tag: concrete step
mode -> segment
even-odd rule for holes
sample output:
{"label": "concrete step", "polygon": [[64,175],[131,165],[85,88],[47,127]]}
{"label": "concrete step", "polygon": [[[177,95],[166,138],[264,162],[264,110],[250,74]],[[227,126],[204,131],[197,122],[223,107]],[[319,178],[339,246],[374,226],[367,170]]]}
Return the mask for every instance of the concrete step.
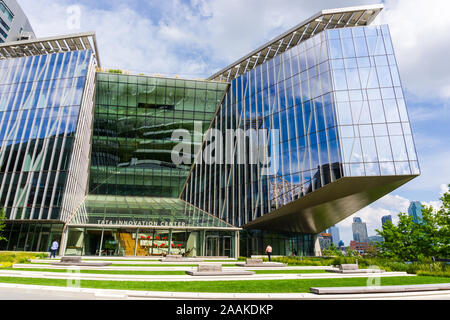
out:
{"label": "concrete step", "polygon": [[395,293],[414,292],[429,291],[446,290],[450,290],[450,283],[443,284],[435,284],[413,285],[384,286],[375,286],[353,287],[313,287],[309,289],[313,293],[321,295],[332,294],[355,294],[378,293]]}

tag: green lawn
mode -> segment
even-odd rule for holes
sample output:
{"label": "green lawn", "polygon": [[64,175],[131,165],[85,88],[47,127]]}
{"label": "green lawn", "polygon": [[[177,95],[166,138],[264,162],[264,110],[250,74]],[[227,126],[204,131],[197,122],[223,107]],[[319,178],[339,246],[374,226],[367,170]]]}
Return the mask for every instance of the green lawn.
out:
{"label": "green lawn", "polygon": [[[302,293],[309,292],[311,287],[331,287],[354,286],[366,286],[367,278],[349,278],[345,279],[310,279],[288,280],[260,280],[222,281],[182,281],[154,282],[108,281],[81,280],[81,287],[86,288],[130,290],[157,291],[200,292],[243,293]],[[450,283],[448,278],[421,276],[415,277],[386,277],[381,279],[381,286],[394,285],[406,285],[419,284],[442,283]],[[0,282],[5,283],[57,286],[66,286],[68,280],[51,279],[17,278],[11,277],[0,277]]]}
{"label": "green lawn", "polygon": [[[186,275],[185,271],[134,271],[112,270],[80,270],[80,273],[97,274],[107,274],[140,275]],[[290,274],[313,273],[325,273],[325,270],[251,270],[258,274]],[[67,269],[56,269],[34,268],[9,268],[4,270],[22,271],[26,271],[47,272],[54,272],[63,273],[67,272]]]}
{"label": "green lawn", "polygon": [[[197,267],[199,263],[195,264],[165,264],[161,263],[157,264],[117,264],[113,263],[109,266],[116,267]],[[27,263],[32,265],[36,264],[41,265],[49,265],[51,264],[47,262],[44,262],[40,263]],[[224,264],[221,266],[226,267],[236,267],[236,264]]]}

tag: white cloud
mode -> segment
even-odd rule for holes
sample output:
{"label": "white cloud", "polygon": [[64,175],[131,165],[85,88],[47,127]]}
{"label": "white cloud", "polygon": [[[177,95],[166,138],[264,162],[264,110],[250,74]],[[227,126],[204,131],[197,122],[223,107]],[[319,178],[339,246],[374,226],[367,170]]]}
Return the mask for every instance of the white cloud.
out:
{"label": "white cloud", "polygon": [[367,224],[368,236],[376,235],[375,229],[381,230],[381,218],[387,215],[391,215],[394,223],[398,223],[398,215],[401,211],[406,213],[410,203],[410,200],[397,195],[388,194],[370,205],[360,210],[351,216],[345,219],[338,224],[337,225],[340,230],[341,239],[348,245],[352,239],[352,225],[354,217],[359,217]]}
{"label": "white cloud", "polygon": [[440,195],[442,196],[445,194],[443,193],[448,193],[450,190],[449,185],[447,184],[441,184],[440,187]]}
{"label": "white cloud", "polygon": [[379,17],[379,22],[389,24],[399,66],[403,81],[408,91],[413,92],[418,96],[429,98],[431,94],[445,99],[450,98],[450,65],[448,61],[448,53],[450,49],[450,37],[448,31],[450,27],[450,19],[444,18],[445,12],[450,11],[450,1],[444,0],[423,1],[419,0],[387,0],[385,4],[385,10]]}

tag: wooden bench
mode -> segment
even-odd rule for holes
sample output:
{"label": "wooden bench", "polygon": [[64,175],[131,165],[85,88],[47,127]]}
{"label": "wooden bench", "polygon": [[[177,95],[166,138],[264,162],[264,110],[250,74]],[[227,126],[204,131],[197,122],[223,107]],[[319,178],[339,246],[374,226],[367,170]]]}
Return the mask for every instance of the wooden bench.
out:
{"label": "wooden bench", "polygon": [[251,275],[255,274],[254,272],[250,271],[235,271],[231,270],[227,271],[223,271],[222,266],[221,264],[205,263],[203,264],[199,264],[197,268],[197,271],[186,271],[187,274],[193,276],[225,276],[246,275]]}

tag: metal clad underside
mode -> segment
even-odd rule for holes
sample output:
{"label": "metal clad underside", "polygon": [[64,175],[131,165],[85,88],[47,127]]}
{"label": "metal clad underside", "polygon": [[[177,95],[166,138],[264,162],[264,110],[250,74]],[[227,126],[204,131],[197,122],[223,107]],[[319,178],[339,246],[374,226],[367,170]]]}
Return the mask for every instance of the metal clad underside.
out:
{"label": "metal clad underside", "polygon": [[299,232],[309,234],[317,234],[334,225],[361,209],[416,177],[416,175],[402,175],[400,176],[347,177],[342,178],[335,182],[325,186],[306,196],[267,214],[242,227],[244,228],[295,232]]}

